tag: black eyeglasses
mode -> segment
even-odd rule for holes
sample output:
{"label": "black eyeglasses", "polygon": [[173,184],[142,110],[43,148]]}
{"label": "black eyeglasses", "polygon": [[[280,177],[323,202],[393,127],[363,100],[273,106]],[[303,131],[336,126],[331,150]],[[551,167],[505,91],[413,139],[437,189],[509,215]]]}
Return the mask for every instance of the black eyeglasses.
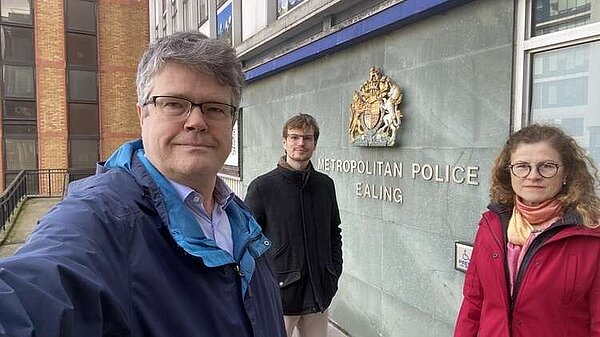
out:
{"label": "black eyeglasses", "polygon": [[[552,178],[558,173],[559,169],[563,165],[552,162],[544,162],[536,164],[535,167],[540,176],[547,178]],[[508,169],[512,172],[513,175],[519,178],[523,178],[527,177],[530,173],[532,169],[533,165],[526,163],[518,163],[516,164],[508,165]]]}
{"label": "black eyeglasses", "polygon": [[230,117],[235,119],[238,108],[230,104],[215,102],[208,102],[196,103],[184,98],[169,96],[151,96],[144,106],[152,104],[163,114],[174,119],[187,119],[194,107],[198,106],[206,119],[212,121],[224,121],[229,119]]}

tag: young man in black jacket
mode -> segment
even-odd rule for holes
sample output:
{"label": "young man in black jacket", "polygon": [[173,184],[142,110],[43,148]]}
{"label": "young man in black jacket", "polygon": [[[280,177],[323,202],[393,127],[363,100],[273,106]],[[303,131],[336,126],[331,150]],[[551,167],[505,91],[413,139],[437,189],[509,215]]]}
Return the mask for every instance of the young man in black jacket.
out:
{"label": "young man in black jacket", "polygon": [[316,147],[319,135],[319,128],[315,119],[307,114],[299,114],[290,118],[283,127],[282,142],[285,153],[280,159],[275,169],[255,179],[249,186],[246,201],[266,235],[272,240],[273,246],[268,254],[280,288],[283,305],[287,335],[291,337],[296,326],[301,337],[326,337],[327,333],[328,308],[337,290],[337,283],[342,270],[342,245],[339,213],[333,180],[326,175],[315,170],[310,160]]}

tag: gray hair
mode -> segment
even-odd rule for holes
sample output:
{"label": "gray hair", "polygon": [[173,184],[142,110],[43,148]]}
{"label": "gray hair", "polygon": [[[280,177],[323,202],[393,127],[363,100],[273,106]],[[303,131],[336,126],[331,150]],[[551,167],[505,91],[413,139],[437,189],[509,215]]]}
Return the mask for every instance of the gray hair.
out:
{"label": "gray hair", "polygon": [[165,64],[170,62],[184,65],[195,71],[208,75],[214,76],[218,83],[231,88],[232,105],[239,106],[241,99],[241,88],[244,82],[244,77],[241,64],[238,60],[234,49],[223,41],[209,38],[203,34],[196,32],[178,32],[157,39],[150,44],[139,62],[136,80],[138,104],[142,105],[147,102],[152,86],[152,80]]}

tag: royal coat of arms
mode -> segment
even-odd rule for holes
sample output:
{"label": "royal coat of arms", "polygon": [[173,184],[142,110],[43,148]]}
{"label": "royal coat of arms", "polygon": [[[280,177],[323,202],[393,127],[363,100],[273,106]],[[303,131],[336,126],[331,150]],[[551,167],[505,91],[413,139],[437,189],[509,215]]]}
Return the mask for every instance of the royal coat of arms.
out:
{"label": "royal coat of arms", "polygon": [[350,121],[348,131],[350,138],[352,144],[358,146],[393,146],[395,143],[397,130],[401,123],[402,114],[400,110],[400,104],[402,100],[402,94],[399,86],[393,82],[386,76],[382,75],[377,68],[371,66],[369,80],[362,84],[359,90],[354,92],[352,102],[350,105]]}

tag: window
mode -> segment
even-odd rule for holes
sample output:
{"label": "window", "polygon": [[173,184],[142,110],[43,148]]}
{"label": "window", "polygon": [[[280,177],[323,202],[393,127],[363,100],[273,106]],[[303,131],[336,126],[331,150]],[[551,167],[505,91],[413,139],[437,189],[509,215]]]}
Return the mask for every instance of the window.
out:
{"label": "window", "polygon": [[88,35],[76,33],[67,33],[67,62],[71,65],[81,65],[95,67],[96,65],[96,37],[92,35]]}
{"label": "window", "polygon": [[11,0],[9,1],[1,1],[0,6],[1,18],[3,22],[7,22],[25,24],[32,24],[31,0]]}
{"label": "window", "polygon": [[69,142],[69,148],[70,168],[88,168],[95,167],[99,157],[98,154],[99,153],[98,142],[97,140],[71,139]]}
{"label": "window", "polygon": [[11,135],[20,136],[28,136],[34,134],[36,134],[37,130],[36,125],[34,124],[8,124],[8,123],[4,125],[4,134],[7,136]]}
{"label": "window", "polygon": [[0,83],[2,83],[2,93],[0,103],[2,107],[2,132],[4,171],[5,187],[22,169],[37,169],[37,121],[35,95],[35,65],[34,36],[31,0],[0,0],[0,64],[2,68],[0,72]]}
{"label": "window", "polygon": [[188,7],[189,5],[187,0],[183,0],[182,3],[182,9],[181,13],[182,19],[182,27],[184,31],[188,29],[189,23],[188,17],[189,13]]}
{"label": "window", "polygon": [[96,140],[98,137],[99,130],[98,113],[98,106],[95,104],[87,104],[71,103],[69,106],[69,132],[72,137],[92,137]]}
{"label": "window", "polygon": [[27,169],[37,169],[36,146],[36,139],[5,139],[4,143],[5,147],[6,169],[7,171]]}
{"label": "window", "polygon": [[208,20],[208,0],[199,0],[198,9],[198,20],[199,26],[203,23]]}
{"label": "window", "polygon": [[34,69],[30,66],[19,66],[5,65],[3,69],[4,91],[5,97],[16,98],[35,98],[34,81]]}
{"label": "window", "polygon": [[68,88],[69,98],[72,100],[93,101],[97,101],[97,74],[95,71],[69,70],[68,73]]}
{"label": "window", "polygon": [[[67,9],[67,16],[73,19],[67,23],[66,31],[68,95],[67,99],[68,107],[68,155],[70,168],[93,168],[99,159],[99,119],[98,96],[98,85],[97,80],[98,74],[96,20],[95,2],[79,0],[67,0],[70,5]],[[80,22],[82,14],[87,22]]]}
{"label": "window", "polygon": [[578,141],[592,156],[596,162],[600,162],[600,95],[596,94],[600,91],[600,21],[596,13],[600,10],[600,0],[518,0],[517,42],[517,57],[515,61],[516,76],[515,83],[514,125],[517,130],[521,125],[537,122],[559,126]]}
{"label": "window", "polygon": [[35,102],[31,101],[13,101],[5,100],[3,113],[4,115],[4,119],[27,120],[36,120],[36,106]]}
{"label": "window", "polygon": [[95,3],[81,0],[67,0],[66,21],[68,30],[72,30],[92,33],[96,32],[96,22]]}
{"label": "window", "polygon": [[307,0],[270,0],[273,1],[277,1],[277,16],[279,17],[285,14],[291,10],[295,8],[300,4],[306,1]]}
{"label": "window", "polygon": [[588,24],[589,23],[598,21],[598,16],[592,17],[591,12],[592,0],[537,0],[534,5],[533,26],[533,36],[536,36],[564,30]]}
{"label": "window", "polygon": [[238,111],[238,118],[232,129],[232,142],[231,151],[225,162],[223,167],[220,171],[220,173],[232,177],[236,177],[241,178],[241,173],[242,151],[240,150],[242,145],[242,128],[243,110],[241,107]]}
{"label": "window", "polygon": [[227,0],[217,11],[217,38],[223,40],[227,41],[232,46],[232,0]]}
{"label": "window", "polygon": [[5,26],[1,26],[1,32],[2,36],[0,40],[2,52],[1,51],[2,58],[4,62],[19,63],[26,63],[33,64],[35,55],[33,44],[33,29]]}
{"label": "window", "polygon": [[176,0],[171,0],[171,27],[173,31],[177,31],[177,5]]}

